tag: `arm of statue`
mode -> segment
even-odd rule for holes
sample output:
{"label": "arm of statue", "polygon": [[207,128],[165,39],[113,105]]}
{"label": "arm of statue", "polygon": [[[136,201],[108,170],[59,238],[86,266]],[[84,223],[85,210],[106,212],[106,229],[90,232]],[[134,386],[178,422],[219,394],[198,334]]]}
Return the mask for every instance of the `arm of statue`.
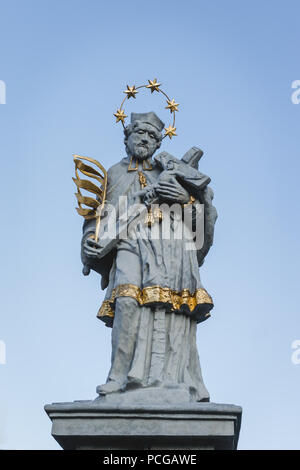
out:
{"label": "arm of statue", "polygon": [[190,197],[189,193],[173,176],[171,180],[165,181],[160,181],[137,192],[133,196],[135,199],[140,198],[147,206],[151,204],[165,202],[170,202],[172,203],[177,202],[180,204],[184,204],[188,202]]}
{"label": "arm of statue", "polygon": [[92,220],[85,220],[83,224],[83,235],[81,241],[81,260],[83,264],[83,274],[85,275],[89,275],[92,264],[90,258],[89,260],[89,255],[85,248],[86,248],[86,243],[87,239],[88,239],[94,235],[95,231],[95,227],[96,223],[95,219],[90,219]]}
{"label": "arm of statue", "polygon": [[82,239],[81,244],[81,258],[83,265],[83,274],[88,275],[91,269],[101,275],[101,288],[104,289],[107,287],[109,280],[109,273],[113,262],[114,254],[113,252],[108,253],[106,256],[102,257],[100,255],[102,248],[93,238],[95,231],[95,221],[89,221],[94,222],[94,226],[92,223],[88,224],[84,224],[84,230]]}
{"label": "arm of statue", "polygon": [[170,202],[172,203],[176,202],[180,204],[185,204],[189,202],[190,196],[189,192],[183,187],[173,175],[168,178],[160,179],[155,187],[156,192],[159,196],[160,202]]}
{"label": "arm of statue", "polygon": [[214,196],[213,190],[209,187],[206,187],[201,193],[199,200],[204,206],[204,241],[203,245],[199,251],[198,249],[197,255],[199,266],[201,266],[204,262],[205,258],[209,251],[213,243],[214,235],[214,227],[218,216],[216,208],[214,207],[212,203]]}
{"label": "arm of statue", "polygon": [[[110,253],[109,251],[106,256],[102,256],[102,246],[97,242],[94,239],[96,224],[96,219],[85,220],[83,227],[83,234],[81,242],[81,258],[83,265],[83,275],[89,275],[91,269],[101,275],[101,288],[104,289],[107,287],[108,283],[110,269],[112,265],[114,254],[113,249]],[[103,216],[105,214],[105,210],[102,213]],[[109,185],[109,178],[108,180],[108,187]]]}

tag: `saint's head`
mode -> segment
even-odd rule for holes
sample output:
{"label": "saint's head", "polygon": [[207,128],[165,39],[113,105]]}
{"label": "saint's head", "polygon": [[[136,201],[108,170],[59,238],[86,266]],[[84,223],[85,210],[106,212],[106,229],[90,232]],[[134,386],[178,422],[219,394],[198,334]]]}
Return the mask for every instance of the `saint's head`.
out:
{"label": "saint's head", "polygon": [[151,157],[160,146],[161,145],[162,135],[161,131],[164,127],[164,123],[158,118],[154,112],[147,113],[131,113],[131,122],[124,130],[125,137],[124,142],[128,156],[133,157],[139,160],[143,160]]}

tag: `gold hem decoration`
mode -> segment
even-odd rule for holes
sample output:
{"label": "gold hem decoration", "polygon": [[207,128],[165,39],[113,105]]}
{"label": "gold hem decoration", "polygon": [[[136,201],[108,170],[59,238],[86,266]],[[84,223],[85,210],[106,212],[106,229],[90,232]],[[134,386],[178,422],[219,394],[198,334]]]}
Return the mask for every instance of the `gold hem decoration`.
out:
{"label": "gold hem decoration", "polygon": [[114,318],[114,311],[111,306],[110,303],[110,301],[106,300],[104,301],[103,301],[101,306],[97,314],[97,317],[109,317]]}
{"label": "gold hem decoration", "polygon": [[142,289],[135,285],[129,284],[122,284],[113,289],[111,299],[103,301],[97,315],[99,318],[107,316],[110,317],[114,317],[114,309],[115,299],[119,297],[129,297],[133,298],[141,305],[148,305],[158,303],[164,303],[171,304],[173,310],[179,310],[182,305],[187,305],[192,313],[199,304],[213,304],[212,298],[204,288],[197,288],[194,294],[190,293],[189,289],[184,289],[180,292],[177,292],[166,287],[156,286],[149,286]]}

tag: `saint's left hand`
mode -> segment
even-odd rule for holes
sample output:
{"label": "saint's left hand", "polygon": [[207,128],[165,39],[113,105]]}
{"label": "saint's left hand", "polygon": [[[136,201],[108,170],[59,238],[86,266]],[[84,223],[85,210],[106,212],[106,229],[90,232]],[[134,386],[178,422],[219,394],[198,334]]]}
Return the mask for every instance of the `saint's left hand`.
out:
{"label": "saint's left hand", "polygon": [[180,204],[186,204],[189,200],[189,193],[174,179],[173,183],[163,181],[159,182],[155,188],[157,193],[162,201],[178,202]]}

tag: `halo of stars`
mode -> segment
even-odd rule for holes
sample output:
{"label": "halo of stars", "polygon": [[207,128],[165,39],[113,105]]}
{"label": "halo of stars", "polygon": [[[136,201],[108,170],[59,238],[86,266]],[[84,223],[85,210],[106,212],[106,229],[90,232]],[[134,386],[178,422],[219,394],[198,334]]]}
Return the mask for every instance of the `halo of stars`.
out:
{"label": "halo of stars", "polygon": [[175,114],[178,110],[179,103],[176,103],[174,98],[171,100],[167,94],[160,88],[162,84],[158,82],[156,78],[152,80],[148,80],[148,85],[141,85],[137,87],[135,85],[131,86],[127,85],[127,89],[123,92],[125,96],[121,104],[120,108],[117,109],[116,113],[112,114],[116,117],[116,123],[121,122],[124,129],[125,127],[125,118],[128,117],[125,113],[125,111],[123,108],[125,103],[128,99],[132,98],[136,99],[136,94],[139,93],[138,89],[145,88],[151,90],[151,94],[156,91],[156,92],[161,93],[165,96],[167,105],[164,109],[168,109],[173,117],[173,122],[169,126],[164,128],[165,132],[163,138],[168,136],[171,140],[173,136],[177,136],[176,132],[175,121]]}

